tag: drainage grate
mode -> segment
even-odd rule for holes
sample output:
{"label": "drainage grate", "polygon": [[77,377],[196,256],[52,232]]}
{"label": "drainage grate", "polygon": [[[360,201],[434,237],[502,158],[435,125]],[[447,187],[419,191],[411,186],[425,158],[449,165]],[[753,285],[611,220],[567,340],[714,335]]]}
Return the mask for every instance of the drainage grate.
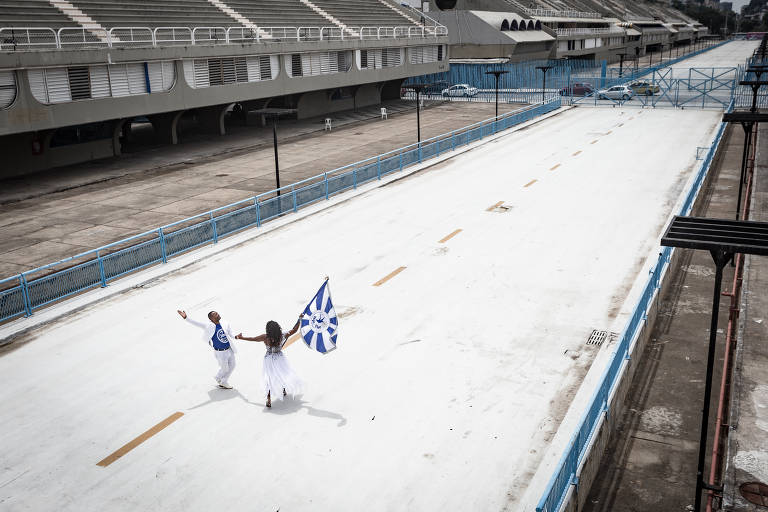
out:
{"label": "drainage grate", "polygon": [[586,343],[588,345],[601,346],[605,340],[612,340],[616,338],[618,334],[617,333],[603,330],[593,330],[588,339]]}
{"label": "drainage grate", "polygon": [[768,508],[768,485],[757,482],[749,482],[741,485],[739,489],[743,497],[751,503]]}

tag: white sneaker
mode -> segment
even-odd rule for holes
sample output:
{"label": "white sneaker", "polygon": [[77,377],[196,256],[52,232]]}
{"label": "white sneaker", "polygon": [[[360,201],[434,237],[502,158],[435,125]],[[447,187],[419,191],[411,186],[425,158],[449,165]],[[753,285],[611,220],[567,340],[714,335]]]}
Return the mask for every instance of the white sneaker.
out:
{"label": "white sneaker", "polygon": [[219,385],[220,388],[227,389],[233,389],[233,385],[232,387],[229,383],[224,382],[220,382]]}

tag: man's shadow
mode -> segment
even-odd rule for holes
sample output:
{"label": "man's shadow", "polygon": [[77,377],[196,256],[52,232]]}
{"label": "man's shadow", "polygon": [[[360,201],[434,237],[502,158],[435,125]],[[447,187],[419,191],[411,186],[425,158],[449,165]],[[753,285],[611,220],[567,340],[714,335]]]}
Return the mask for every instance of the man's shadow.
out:
{"label": "man's shadow", "polygon": [[272,400],[272,407],[268,408],[264,407],[264,410],[274,414],[284,415],[295,413],[302,409],[306,409],[308,414],[312,416],[331,419],[338,420],[337,427],[343,427],[347,422],[346,418],[340,414],[320,409],[311,406],[306,402],[302,400],[301,396],[294,398],[288,396],[281,400]]}
{"label": "man's shadow", "polygon": [[231,389],[213,388],[208,391],[209,399],[197,405],[188,408],[188,410],[193,410],[213,403],[236,398],[240,399],[248,404],[257,406],[262,404],[250,401],[236,389]]}

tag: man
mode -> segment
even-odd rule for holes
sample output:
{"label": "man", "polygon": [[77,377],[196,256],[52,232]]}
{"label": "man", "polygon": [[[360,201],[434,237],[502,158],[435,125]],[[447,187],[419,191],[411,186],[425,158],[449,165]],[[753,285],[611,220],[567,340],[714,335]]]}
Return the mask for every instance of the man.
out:
{"label": "man", "polygon": [[214,377],[219,387],[225,389],[232,389],[232,386],[228,383],[228,379],[235,367],[234,347],[229,340],[234,340],[235,336],[229,323],[221,320],[220,316],[215,310],[208,313],[209,322],[202,322],[194,320],[188,317],[185,311],[181,310],[177,310],[178,314],[193,325],[200,328],[204,331],[203,337],[214,350],[215,356],[219,364],[219,370],[215,377]]}

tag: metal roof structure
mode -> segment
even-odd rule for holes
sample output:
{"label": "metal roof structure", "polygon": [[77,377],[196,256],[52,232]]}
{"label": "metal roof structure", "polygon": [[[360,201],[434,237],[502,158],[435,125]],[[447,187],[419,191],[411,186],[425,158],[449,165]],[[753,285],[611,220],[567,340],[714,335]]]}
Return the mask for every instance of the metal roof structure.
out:
{"label": "metal roof structure", "polygon": [[763,255],[768,255],[768,222],[742,221],[693,217],[675,216],[662,238],[660,245],[693,249],[718,250],[733,254],[737,253]]}

